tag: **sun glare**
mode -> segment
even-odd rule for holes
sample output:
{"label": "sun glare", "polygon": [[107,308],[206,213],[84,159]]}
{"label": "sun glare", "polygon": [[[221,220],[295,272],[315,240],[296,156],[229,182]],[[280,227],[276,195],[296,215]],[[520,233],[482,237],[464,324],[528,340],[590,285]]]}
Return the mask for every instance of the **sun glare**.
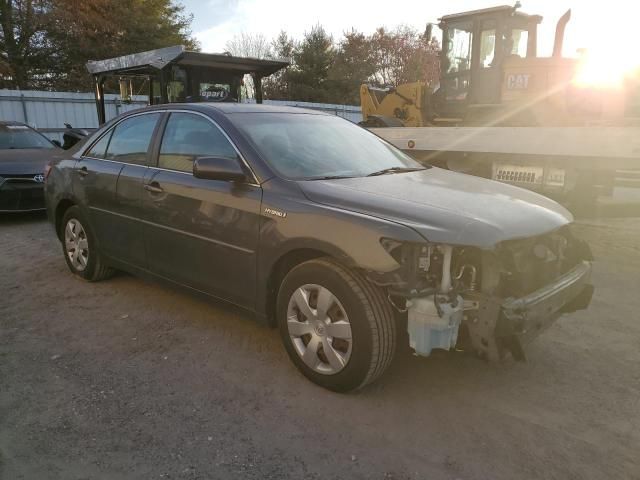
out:
{"label": "sun glare", "polygon": [[640,57],[633,46],[634,42],[628,42],[620,41],[618,45],[628,45],[630,48],[606,48],[602,46],[587,49],[579,60],[578,68],[574,78],[573,83],[579,86],[602,88],[620,88],[624,86],[626,80],[637,73],[640,68]]}

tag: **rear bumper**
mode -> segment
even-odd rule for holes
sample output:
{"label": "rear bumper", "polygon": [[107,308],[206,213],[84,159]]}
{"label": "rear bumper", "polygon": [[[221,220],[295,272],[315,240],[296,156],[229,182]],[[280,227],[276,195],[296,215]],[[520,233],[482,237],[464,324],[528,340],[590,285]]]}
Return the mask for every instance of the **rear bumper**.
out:
{"label": "rear bumper", "polygon": [[0,212],[20,212],[44,210],[45,208],[43,183],[22,179],[15,181],[11,179],[6,179],[0,182]]}

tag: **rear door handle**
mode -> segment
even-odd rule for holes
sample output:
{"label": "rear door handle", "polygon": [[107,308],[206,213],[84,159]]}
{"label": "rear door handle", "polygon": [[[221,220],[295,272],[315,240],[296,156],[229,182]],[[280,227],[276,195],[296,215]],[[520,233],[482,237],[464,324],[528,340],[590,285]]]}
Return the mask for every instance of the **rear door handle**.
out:
{"label": "rear door handle", "polygon": [[144,189],[152,193],[163,193],[164,191],[157,182],[152,182],[152,183],[144,185]]}
{"label": "rear door handle", "polygon": [[86,166],[84,166],[77,170],[77,172],[78,174],[84,177],[84,176],[88,175],[89,172]]}

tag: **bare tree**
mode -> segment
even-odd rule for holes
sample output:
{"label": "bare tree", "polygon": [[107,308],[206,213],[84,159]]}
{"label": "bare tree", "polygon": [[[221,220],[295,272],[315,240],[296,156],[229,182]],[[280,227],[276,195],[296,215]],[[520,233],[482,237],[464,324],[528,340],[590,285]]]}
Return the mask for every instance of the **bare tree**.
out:
{"label": "bare tree", "polygon": [[372,51],[372,61],[376,68],[374,76],[375,80],[378,84],[396,86],[400,84],[418,81],[424,81],[431,85],[437,81],[438,75],[438,59],[439,43],[433,39],[426,39],[414,29],[405,25],[401,25],[393,30],[388,30],[383,27],[377,29],[370,39]]}
{"label": "bare tree", "polygon": [[[271,43],[262,33],[253,34],[242,32],[226,42],[225,48],[228,52],[235,56],[259,58],[260,59],[273,57]],[[255,91],[253,79],[250,75],[245,75],[243,80],[242,95],[246,99],[255,98]]]}
{"label": "bare tree", "polygon": [[259,58],[259,59],[272,57],[272,48],[271,43],[262,33],[253,34],[241,32],[226,43],[225,47],[227,51],[236,56]]}

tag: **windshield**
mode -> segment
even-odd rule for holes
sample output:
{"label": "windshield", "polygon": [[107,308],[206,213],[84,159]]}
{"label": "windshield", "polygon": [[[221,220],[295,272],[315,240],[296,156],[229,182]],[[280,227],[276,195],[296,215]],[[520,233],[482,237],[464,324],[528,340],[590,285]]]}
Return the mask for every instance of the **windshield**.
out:
{"label": "windshield", "polygon": [[0,127],[0,150],[9,149],[32,149],[55,148],[54,146],[47,138],[25,126],[21,125],[8,125]]}
{"label": "windshield", "polygon": [[360,177],[388,169],[420,169],[425,168],[396,148],[364,129],[348,121],[333,116],[305,114],[251,113],[237,113],[230,116],[236,125],[249,139],[265,161],[283,177],[296,180],[309,180],[330,177]]}

